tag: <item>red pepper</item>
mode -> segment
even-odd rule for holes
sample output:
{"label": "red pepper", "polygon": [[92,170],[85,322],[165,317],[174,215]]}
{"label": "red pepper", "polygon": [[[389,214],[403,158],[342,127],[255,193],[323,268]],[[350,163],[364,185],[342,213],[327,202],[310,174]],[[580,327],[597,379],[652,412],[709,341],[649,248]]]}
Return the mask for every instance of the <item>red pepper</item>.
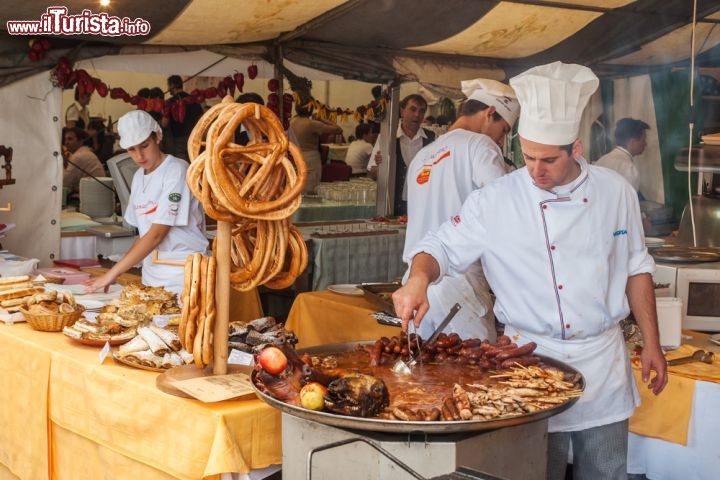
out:
{"label": "red pepper", "polygon": [[208,87],[210,88],[206,89],[204,93],[206,98],[213,98],[218,96],[218,92],[217,88],[213,87]]}
{"label": "red pepper", "polygon": [[165,105],[165,99],[161,99],[157,98],[159,99],[154,99],[154,109],[155,111],[160,113],[164,111]]}
{"label": "red pepper", "polygon": [[143,98],[140,98],[138,101],[137,105],[138,109],[143,110],[147,110],[148,104],[148,103],[147,99]]}
{"label": "red pepper", "polygon": [[284,107],[292,107],[294,100],[293,95],[286,92],[283,96],[283,103]]}
{"label": "red pepper", "polygon": [[178,111],[178,115],[179,123],[183,123],[185,118],[186,112],[186,106],[185,102],[179,102]]}
{"label": "red pepper", "polygon": [[74,86],[77,81],[77,72],[73,70],[68,74],[67,81],[65,84],[65,88],[71,88]]}
{"label": "red pepper", "polygon": [[104,82],[100,81],[96,86],[96,90],[99,96],[103,98],[107,96],[108,92],[108,88],[106,84]]}
{"label": "red pepper", "polygon": [[217,89],[218,93],[221,98],[225,97],[226,93],[226,87],[223,80],[218,84]]}
{"label": "red pepper", "polygon": [[58,63],[58,69],[60,69],[67,73],[68,73],[72,70],[70,62],[65,56],[59,58]]}
{"label": "red pepper", "polygon": [[258,73],[258,68],[257,66],[253,64],[254,65],[250,65],[247,70],[248,72],[248,77],[251,79],[253,79],[257,77]]}
{"label": "red pepper", "polygon": [[235,94],[236,86],[234,81],[232,77],[228,76],[227,75],[224,79],[224,84],[226,88],[230,93],[230,95],[234,96]]}
{"label": "red pepper", "polygon": [[280,84],[278,79],[273,78],[268,81],[268,88],[270,92],[277,92]]}
{"label": "red pepper", "polygon": [[272,106],[276,107],[276,111],[279,103],[279,99],[277,93],[270,93],[268,96],[267,105],[269,108],[272,104]]}
{"label": "red pepper", "polygon": [[142,98],[137,95],[135,95],[130,97],[130,103],[135,106],[137,106]]}
{"label": "red pepper", "polygon": [[39,40],[35,40],[37,41],[34,41],[31,47],[31,50],[38,53],[42,52],[44,50],[40,41]]}
{"label": "red pepper", "polygon": [[239,92],[243,92],[244,80],[244,75],[239,72],[234,74],[233,78]]}
{"label": "red pepper", "polygon": [[112,88],[110,92],[110,98],[113,99],[122,99],[126,94],[125,90],[123,88],[115,87],[117,88]]}
{"label": "red pepper", "polygon": [[49,40],[46,38],[41,38],[39,41],[43,51],[47,51],[51,48],[51,44]]}

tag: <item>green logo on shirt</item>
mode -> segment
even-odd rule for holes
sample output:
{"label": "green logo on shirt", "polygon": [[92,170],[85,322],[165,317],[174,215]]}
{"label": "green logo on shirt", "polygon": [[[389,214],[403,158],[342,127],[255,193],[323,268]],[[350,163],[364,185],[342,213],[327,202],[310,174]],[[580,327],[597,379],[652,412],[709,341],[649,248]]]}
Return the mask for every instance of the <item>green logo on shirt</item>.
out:
{"label": "green logo on shirt", "polygon": [[180,201],[182,197],[180,193],[171,193],[168,198],[169,198],[170,201],[176,203],[180,202]]}

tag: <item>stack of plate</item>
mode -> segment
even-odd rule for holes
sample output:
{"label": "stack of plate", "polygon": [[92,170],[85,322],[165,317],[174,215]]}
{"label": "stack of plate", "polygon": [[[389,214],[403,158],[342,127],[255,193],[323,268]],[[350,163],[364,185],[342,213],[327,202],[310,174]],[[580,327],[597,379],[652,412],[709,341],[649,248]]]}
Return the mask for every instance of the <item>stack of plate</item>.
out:
{"label": "stack of plate", "polygon": [[106,188],[93,178],[85,177],[80,180],[79,189],[79,194],[80,200],[79,211],[91,217],[107,217],[113,215],[115,203],[114,195],[112,191],[113,185],[113,180],[109,177],[98,177],[98,180],[109,187],[110,189]]}
{"label": "stack of plate", "polygon": [[650,237],[645,237],[645,244],[647,248],[655,248],[660,247],[664,245],[664,240],[660,238]]}

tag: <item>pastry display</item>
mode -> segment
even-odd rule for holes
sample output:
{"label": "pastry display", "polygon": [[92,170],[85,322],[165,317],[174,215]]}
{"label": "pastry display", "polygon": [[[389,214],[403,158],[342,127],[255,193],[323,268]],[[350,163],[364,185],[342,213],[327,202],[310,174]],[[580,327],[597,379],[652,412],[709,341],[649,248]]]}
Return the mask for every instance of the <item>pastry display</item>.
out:
{"label": "pastry display", "polygon": [[106,342],[110,342],[111,345],[118,345],[128,341],[136,335],[136,329],[133,327],[128,328],[123,326],[111,319],[107,317],[96,322],[92,322],[84,318],[80,319],[71,326],[64,327],[63,334],[82,343],[101,346]]}
{"label": "pastry display", "polygon": [[160,371],[194,362],[194,356],[181,347],[180,337],[170,329],[165,329],[152,325],[137,328],[137,335],[128,342],[120,346],[114,354],[114,358],[126,364],[136,367]]}
{"label": "pastry display", "polygon": [[0,277],[0,306],[11,313],[19,311],[29,298],[36,294],[43,293],[44,289],[34,285],[29,275],[20,275],[18,276]]}
{"label": "pastry display", "polygon": [[112,321],[124,327],[131,328],[150,322],[155,315],[167,315],[180,313],[176,295],[160,287],[150,287],[138,284],[130,284],[125,287],[121,293],[120,298],[103,307],[98,317],[98,322]]}
{"label": "pastry display", "polygon": [[182,294],[183,305],[178,332],[181,344],[188,352],[193,354],[195,364],[201,369],[210,363],[213,355],[212,344],[213,327],[215,316],[215,277],[216,263],[214,257],[207,257],[197,253],[188,257],[185,266],[184,288]]}
{"label": "pastry display", "polygon": [[280,345],[287,343],[294,345],[299,341],[293,332],[284,329],[283,325],[276,323],[275,317],[262,317],[247,323],[233,322],[229,323],[229,340],[228,344],[229,350],[236,349],[248,353],[260,353],[267,345]]}

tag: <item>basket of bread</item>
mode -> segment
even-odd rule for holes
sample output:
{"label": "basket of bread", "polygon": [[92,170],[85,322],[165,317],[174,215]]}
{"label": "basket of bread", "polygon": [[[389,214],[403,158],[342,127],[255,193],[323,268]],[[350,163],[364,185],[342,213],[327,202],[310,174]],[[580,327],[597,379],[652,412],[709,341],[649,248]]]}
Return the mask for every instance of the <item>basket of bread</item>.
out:
{"label": "basket of bread", "polygon": [[82,305],[77,305],[71,292],[58,292],[54,290],[49,290],[41,293],[37,293],[28,298],[23,306],[19,310],[23,315],[30,326],[37,330],[51,332],[58,332],[62,331],[64,327],[73,325],[80,317],[85,309]]}

